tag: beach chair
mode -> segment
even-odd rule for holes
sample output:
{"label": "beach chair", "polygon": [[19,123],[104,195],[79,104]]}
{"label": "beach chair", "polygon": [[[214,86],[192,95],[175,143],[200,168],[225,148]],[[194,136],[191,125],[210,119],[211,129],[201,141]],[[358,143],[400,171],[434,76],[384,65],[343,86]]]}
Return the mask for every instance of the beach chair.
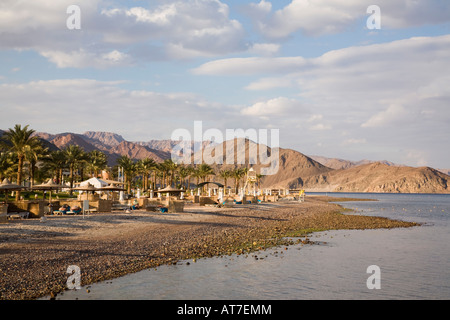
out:
{"label": "beach chair", "polygon": [[28,219],[29,215],[29,212],[10,212],[12,213],[7,213],[7,218],[11,220],[16,219]]}

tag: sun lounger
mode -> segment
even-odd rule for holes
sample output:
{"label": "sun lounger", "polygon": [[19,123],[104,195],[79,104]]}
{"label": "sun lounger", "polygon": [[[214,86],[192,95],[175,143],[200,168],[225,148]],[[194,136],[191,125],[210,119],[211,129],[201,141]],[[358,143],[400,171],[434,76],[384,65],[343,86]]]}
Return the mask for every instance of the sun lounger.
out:
{"label": "sun lounger", "polygon": [[121,204],[113,204],[112,206],[112,210],[129,210],[130,208],[130,206],[129,205]]}
{"label": "sun lounger", "polygon": [[29,216],[29,212],[10,212],[12,213],[7,213],[8,220],[9,219],[11,220],[16,219],[28,219]]}

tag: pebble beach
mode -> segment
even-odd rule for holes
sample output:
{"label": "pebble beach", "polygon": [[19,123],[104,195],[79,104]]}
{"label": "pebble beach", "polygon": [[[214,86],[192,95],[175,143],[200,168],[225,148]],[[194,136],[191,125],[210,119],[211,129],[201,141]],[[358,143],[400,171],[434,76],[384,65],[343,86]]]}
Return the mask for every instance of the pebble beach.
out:
{"label": "pebble beach", "polygon": [[30,300],[46,296],[54,296],[67,289],[68,266],[79,266],[81,273],[81,285],[85,286],[96,282],[113,279],[127,274],[167,264],[175,264],[180,260],[195,261],[200,258],[234,254],[244,254],[274,246],[286,246],[300,242],[306,245],[315,245],[307,236],[314,231],[413,227],[419,224],[378,217],[370,217],[357,214],[342,214],[343,207],[329,201],[346,201],[327,197],[307,197],[306,202],[282,201],[271,203],[240,205],[228,208],[204,207],[188,203],[182,213],[161,213],[136,210],[129,213],[123,211],[93,214],[86,216],[48,216],[43,219],[14,220],[0,226],[0,300]]}

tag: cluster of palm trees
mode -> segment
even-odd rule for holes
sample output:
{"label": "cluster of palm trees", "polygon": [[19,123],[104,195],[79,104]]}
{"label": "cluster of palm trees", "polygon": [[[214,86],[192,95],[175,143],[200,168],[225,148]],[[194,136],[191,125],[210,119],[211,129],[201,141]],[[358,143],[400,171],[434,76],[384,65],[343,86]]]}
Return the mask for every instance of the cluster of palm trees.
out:
{"label": "cluster of palm trees", "polygon": [[[209,164],[203,164],[191,166],[177,164],[170,159],[157,163],[154,159],[147,158],[136,161],[125,155],[118,158],[116,167],[108,168],[108,159],[106,154],[98,150],[87,152],[81,147],[77,145],[70,145],[63,149],[54,151],[50,151],[37,136],[33,135],[35,131],[26,126],[17,125],[4,133],[0,145],[0,179],[8,178],[20,185],[24,180],[25,175],[31,187],[36,181],[43,181],[52,177],[59,184],[63,183],[63,173],[68,171],[68,180],[72,189],[76,180],[83,180],[86,176],[97,177],[102,170],[109,170],[113,179],[118,179],[117,168],[121,168],[128,194],[133,187],[140,187],[144,192],[170,186],[187,189],[191,188],[191,180],[195,179],[196,184],[221,178],[226,188],[228,180],[233,180],[236,193],[247,173],[248,168],[237,168],[219,171],[217,174]],[[16,200],[20,198],[20,193],[16,193]],[[256,176],[260,179],[261,175]]]}
{"label": "cluster of palm trees", "polygon": [[154,190],[168,186],[172,186],[186,189],[190,189],[191,185],[191,178],[197,178],[197,185],[201,182],[207,181],[210,177],[216,175],[211,166],[204,164],[195,167],[182,165],[175,163],[171,159],[167,159],[158,164],[154,159],[146,158],[135,161],[127,156],[121,156],[117,161],[117,166],[123,169],[124,181],[127,186],[128,193],[130,193],[133,184],[142,187],[143,191]]}
{"label": "cluster of palm trees", "polygon": [[[82,179],[87,170],[90,174],[95,175],[107,166],[107,157],[103,152],[96,150],[90,152],[86,152],[80,147],[76,145],[70,145],[63,149],[55,151],[50,151],[38,137],[34,135],[35,131],[27,126],[16,125],[5,132],[0,141],[0,179],[8,178],[20,185],[24,180],[28,180],[31,188],[34,185],[36,180],[43,181],[49,178],[56,178],[56,182],[59,184],[63,182],[63,171],[69,170],[69,175],[70,187],[74,187],[75,174],[80,175]],[[20,199],[20,192],[16,192],[16,200]]]}

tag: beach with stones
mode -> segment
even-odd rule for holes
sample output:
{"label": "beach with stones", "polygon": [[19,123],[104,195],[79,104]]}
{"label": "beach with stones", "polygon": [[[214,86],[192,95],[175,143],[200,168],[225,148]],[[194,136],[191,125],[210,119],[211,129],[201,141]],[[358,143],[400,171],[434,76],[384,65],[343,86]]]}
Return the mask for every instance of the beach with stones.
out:
{"label": "beach with stones", "polygon": [[343,208],[326,197],[307,197],[306,202],[282,201],[274,203],[239,205],[229,208],[203,207],[193,204],[187,204],[183,213],[160,213],[141,210],[94,214],[87,216],[48,216],[43,219],[14,220],[0,226],[0,300],[28,300],[50,295],[54,296],[67,289],[68,266],[79,266],[81,273],[81,285],[85,286],[96,282],[113,279],[127,274],[184,260],[194,262],[200,258],[236,254],[247,254],[270,247],[283,246],[301,242],[307,245],[319,245],[309,240],[308,235],[314,231],[412,227],[419,224],[378,217],[370,217],[357,214],[342,214]]}

